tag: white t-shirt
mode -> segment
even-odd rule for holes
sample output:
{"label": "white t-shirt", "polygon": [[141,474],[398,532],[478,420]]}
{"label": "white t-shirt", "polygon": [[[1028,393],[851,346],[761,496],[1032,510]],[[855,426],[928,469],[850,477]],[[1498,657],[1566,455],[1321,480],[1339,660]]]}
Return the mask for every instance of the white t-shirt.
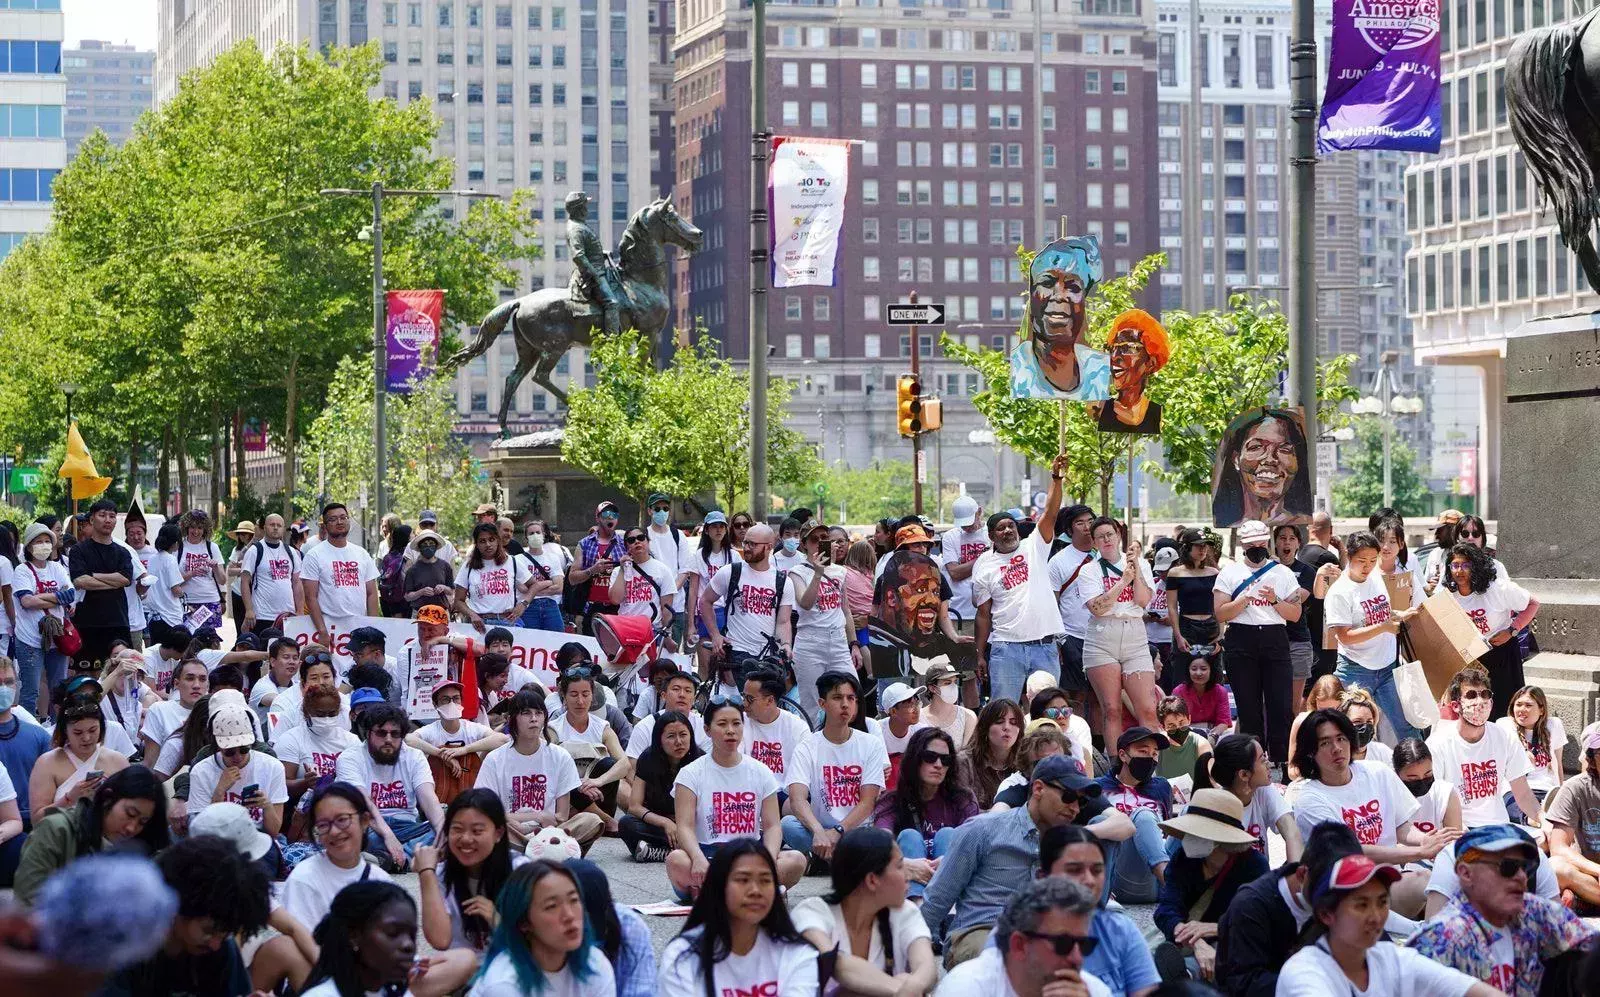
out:
{"label": "white t-shirt", "polygon": [[184,706],[177,699],[159,701],[150,707],[146,713],[140,735],[151,739],[158,746],[163,745],[169,737],[186,723],[192,709]]}
{"label": "white t-shirt", "polygon": [[[710,587],[712,580],[717,573],[737,562],[741,561],[740,555],[730,547],[711,554],[709,563],[699,549],[695,547],[693,556],[686,569],[699,574],[702,592]],[[720,593],[714,605],[719,606],[725,605],[725,598]],[[693,611],[698,612],[697,607],[690,607]]]}
{"label": "white t-shirt", "polygon": [[533,754],[523,754],[510,742],[486,754],[474,786],[494,791],[505,806],[507,814],[526,810],[554,814],[558,803],[579,786],[581,781],[571,755],[558,745],[544,744]]}
{"label": "white t-shirt", "polygon": [[1082,639],[1086,636],[1090,615],[1085,600],[1081,597],[1077,588],[1075,573],[1080,575],[1090,567],[1097,554],[1092,551],[1080,551],[1074,546],[1069,545],[1054,555],[1049,562],[1048,569],[1051,591],[1057,594],[1057,608],[1066,634]]}
{"label": "white t-shirt", "polygon": [[[823,932],[833,945],[839,946],[841,952],[851,954],[863,959],[879,969],[887,969],[883,942],[877,920],[873,923],[867,952],[853,952],[840,905],[830,905],[823,897],[810,897],[795,905],[790,914],[796,928],[801,934],[814,929]],[[917,904],[906,901],[889,911],[889,927],[893,948],[893,965],[897,975],[910,972],[909,948],[917,939],[931,939],[931,934]]]}
{"label": "white t-shirt", "polygon": [[[1082,568],[1074,584],[1079,598],[1084,603],[1086,610],[1089,602],[1109,591],[1122,579],[1122,573],[1127,570],[1126,555],[1121,555],[1116,562],[1108,564],[1098,557]],[[1123,589],[1112,609],[1101,618],[1120,618],[1141,620],[1146,609],[1136,602],[1134,585],[1131,581]],[[1154,580],[1148,563],[1141,558],[1137,562],[1140,576],[1148,587],[1153,586]]]}
{"label": "white t-shirt", "polygon": [[1151,600],[1146,608],[1146,613],[1158,616],[1163,622],[1152,622],[1147,619],[1145,624],[1147,639],[1150,643],[1162,644],[1172,642],[1173,636],[1172,628],[1165,621],[1168,617],[1168,593],[1165,576],[1154,580]]}
{"label": "white t-shirt", "polygon": [[1494,578],[1485,592],[1465,596],[1452,592],[1456,601],[1472,620],[1481,634],[1487,637],[1509,628],[1512,618],[1527,609],[1531,597],[1527,590],[1500,573]]}
{"label": "white t-shirt", "polygon": [[[643,718],[633,726],[624,752],[629,758],[637,759],[650,747],[658,714],[653,714]],[[696,711],[691,710],[687,715],[695,742],[704,751],[710,751],[710,741],[704,727],[703,717]]]}
{"label": "white t-shirt", "polygon": [[171,552],[153,551],[148,567],[150,578],[144,597],[148,617],[161,619],[170,626],[180,626],[183,621],[182,601],[172,590],[184,584],[178,559]]}
{"label": "white t-shirt", "polygon": [[[252,751],[240,775],[226,795],[227,802],[241,802],[243,790],[252,785],[259,786],[268,803],[280,805],[288,800],[285,771],[280,760],[262,751]],[[223,769],[221,754],[214,754],[191,766],[187,813],[192,817],[210,805]],[[251,819],[260,827],[264,816],[262,809],[251,807],[250,811]]]}
{"label": "white t-shirt", "polygon": [[798,627],[803,629],[820,628],[832,639],[832,635],[842,635],[845,621],[844,592],[847,569],[841,566],[829,565],[824,567],[823,576],[817,583],[816,598],[812,609],[807,609],[798,603],[798,596],[810,585],[814,572],[809,563],[803,563],[793,571],[797,592]]}
{"label": "white t-shirt", "polygon": [[1014,643],[1035,641],[1062,633],[1062,621],[1048,577],[1049,545],[1036,529],[1008,555],[991,549],[978,557],[972,575],[972,600],[975,608],[991,603],[991,640]]}
{"label": "white t-shirt", "polygon": [[[903,737],[896,735],[892,732],[890,722],[886,719],[881,722],[879,733],[883,740],[887,755],[892,759],[897,756],[903,755],[910,740],[916,732],[929,726],[926,722],[919,722],[910,726]],[[747,728],[749,722],[747,718]]]}
{"label": "white t-shirt", "polygon": [[248,697],[249,705],[253,708],[265,719],[264,714],[270,709],[271,703],[264,703],[265,698],[270,696],[274,699],[284,691],[294,685],[292,677],[288,685],[280,687],[274,681],[268,669],[262,675],[251,688]]}
{"label": "white t-shirt", "polygon": [[1523,747],[1529,763],[1528,784],[1530,788],[1547,792],[1554,790],[1559,784],[1559,767],[1561,763],[1563,749],[1569,739],[1562,720],[1559,716],[1552,714],[1547,717],[1548,747],[1540,752],[1535,752],[1530,742],[1523,742],[1514,717],[1508,716],[1499,718],[1495,723],[1505,729]]}
{"label": "white t-shirt", "polygon": [[303,724],[284,732],[273,746],[280,761],[299,765],[301,778],[314,773],[319,777],[336,775],[339,757],[345,751],[362,743],[349,729],[340,728],[328,733],[316,733],[308,726]]}
{"label": "white t-shirt", "polygon": [[[777,569],[770,566],[764,570],[756,570],[746,564],[739,571],[739,592],[727,616],[725,636],[733,647],[747,653],[759,653],[768,637],[772,636],[780,607],[794,608],[797,590],[795,577],[786,574],[784,590],[780,597],[776,589]],[[711,588],[725,604],[732,571],[719,571],[711,580]]]}
{"label": "white t-shirt", "polygon": [[[12,586],[14,569],[10,560],[4,557],[0,557],[0,588]],[[11,631],[11,621],[9,616],[0,608],[0,636],[9,635]]]}
{"label": "white t-shirt", "polygon": [[673,584],[665,588],[669,593],[676,589],[676,579],[678,575],[690,571],[697,541],[678,532],[675,540],[672,526],[656,527],[653,523],[646,528],[651,558],[663,564],[673,576]]}
{"label": "white t-shirt", "polygon": [[694,792],[696,799],[696,839],[700,844],[719,843],[741,837],[760,837],[762,805],[765,799],[776,795],[779,789],[778,781],[765,765],[743,754],[732,768],[719,765],[708,752],[682,768],[674,781],[674,796],[679,786]]}
{"label": "white t-shirt", "polygon": [[760,724],[747,714],[743,726],[742,754],[767,766],[776,778],[782,779],[788,762],[793,758],[800,745],[812,732],[803,720],[791,712],[779,708],[777,718],[770,724]]}
{"label": "white t-shirt", "polygon": [[[1285,625],[1286,621],[1260,592],[1270,585],[1279,601],[1292,596],[1299,589],[1298,579],[1288,567],[1278,562],[1272,562],[1271,567],[1251,584],[1241,595],[1248,594],[1250,598],[1243,611],[1230,622],[1258,626]],[[1232,601],[1234,590],[1258,570],[1260,566],[1251,566],[1239,559],[1221,566],[1212,591],[1221,593],[1228,601]]]}
{"label": "white t-shirt", "polygon": [[[1345,572],[1328,587],[1324,602],[1324,621],[1326,626],[1365,627],[1388,621],[1391,616],[1391,607],[1386,586],[1379,571],[1375,568],[1364,581],[1357,583]],[[1382,633],[1360,644],[1346,644],[1342,639],[1337,643],[1339,652],[1367,669],[1380,670],[1394,664],[1397,656],[1397,636],[1392,633]]]}
{"label": "white t-shirt", "polygon": [[282,614],[292,614],[295,609],[293,594],[294,581],[300,576],[301,555],[286,543],[281,541],[274,547],[270,541],[260,540],[246,549],[242,563],[243,568],[250,576],[256,620],[272,620]]}
{"label": "white t-shirt", "polygon": [[565,713],[549,721],[549,726],[562,742],[577,742],[604,746],[604,732],[610,728],[604,717],[591,710],[587,716],[587,727],[581,731],[574,727],[569,714]]}
{"label": "white t-shirt", "polygon": [[780,543],[772,556],[772,563],[778,570],[791,571],[807,563],[806,556],[803,550],[798,550],[792,554],[785,551]]}
{"label": "white t-shirt", "polygon": [[[132,693],[118,693],[112,688],[107,689],[101,701],[101,712],[106,722],[106,744],[116,750],[122,750],[113,744],[114,737],[117,745],[127,744],[128,748],[125,753],[131,755],[137,752],[141,744],[139,739],[144,710],[138,693],[146,687],[134,678],[128,678],[126,682]],[[119,720],[118,709],[122,713]]]}
{"label": "white t-shirt", "polygon": [[1387,766],[1392,767],[1393,755],[1393,749],[1379,740],[1372,740],[1366,747],[1364,756],[1361,760],[1373,762]]}
{"label": "white t-shirt", "polygon": [[1274,784],[1257,788],[1244,812],[1243,821],[1245,828],[1257,838],[1256,850],[1265,855],[1269,853],[1268,832],[1276,830],[1279,820],[1290,811],[1281,787]]}
{"label": "white t-shirt", "polygon": [[[957,966],[948,973],[934,992],[935,997],[1016,997],[1016,992],[1010,982],[1004,966],[1004,956],[992,943],[976,957]],[[1089,972],[1079,971],[1090,997],[1112,997],[1112,992],[1106,984]]]}
{"label": "white t-shirt", "polygon": [[332,542],[324,542],[303,555],[301,568],[302,579],[318,583],[317,602],[324,618],[345,619],[367,614],[367,583],[377,581],[378,572],[372,557],[363,548],[347,541],[343,547],[335,547]]}
{"label": "white t-shirt", "polygon": [[[134,573],[130,584],[124,590],[129,619],[130,632],[137,633],[143,631],[147,624],[145,609],[138,590],[140,585],[149,585],[153,580],[138,554],[124,542],[114,541],[129,553]],[[9,578],[0,577],[0,584],[10,584]],[[10,569],[8,561],[0,570],[1,573]],[[0,621],[4,620],[5,614],[0,610]],[[0,562],[4,562],[5,558],[0,558]],[[0,627],[0,634],[5,631]]]}
{"label": "white t-shirt", "polygon": [[827,738],[823,731],[816,731],[803,740],[786,768],[784,779],[786,785],[803,785],[808,787],[812,809],[820,817],[825,810],[834,822],[840,822],[859,804],[863,787],[870,786],[884,787],[884,773],[889,763],[882,737],[849,728],[849,736],[843,744],[836,744]]}
{"label": "white t-shirt", "polygon": [[177,556],[180,562],[180,570],[197,572],[183,584],[183,602],[187,604],[216,603],[220,601],[220,593],[216,584],[213,568],[224,563],[220,550],[216,544],[208,540],[198,544],[192,544],[186,540],[181,541]]}
{"label": "white t-shirt", "polygon": [[417,818],[418,792],[423,785],[433,785],[434,780],[425,758],[419,750],[402,744],[395,764],[381,765],[375,761],[366,743],[362,742],[340,753],[336,768],[337,781],[350,783],[365,792],[384,817]]}
{"label": "white t-shirt", "polygon": [[1420,797],[1416,797],[1419,807],[1412,821],[1417,830],[1425,834],[1431,833],[1443,826],[1451,796],[1455,793],[1455,788],[1451,783],[1436,778],[1428,793]]}
{"label": "white t-shirt", "polygon": [[1465,721],[1441,721],[1434,728],[1426,743],[1433,757],[1435,776],[1455,785],[1461,796],[1463,826],[1468,829],[1486,825],[1507,823],[1509,819],[1503,798],[1513,780],[1529,775],[1529,760],[1517,737],[1496,724],[1487,724],[1483,729],[1483,737],[1471,745],[1461,737],[1459,725]]}
{"label": "white t-shirt", "polygon": [[[588,949],[587,978],[580,981],[567,964],[553,974],[534,968],[542,976],[543,988],[535,992],[544,997],[612,997],[616,992],[614,970],[602,951],[596,945]],[[502,953],[495,956],[467,992],[467,997],[525,997],[531,992],[522,986],[509,956]]]}
{"label": "white t-shirt", "polygon": [[65,613],[61,607],[50,609],[29,609],[22,606],[21,595],[25,593],[41,594],[58,594],[73,587],[67,568],[60,561],[49,561],[41,566],[33,565],[30,561],[18,565],[13,574],[14,605],[17,613],[15,635],[16,640],[32,648],[43,647],[40,632],[40,622],[47,612],[60,620]]}
{"label": "white t-shirt", "polygon": [[[561,578],[566,572],[566,559],[562,556],[565,550],[555,543],[546,543],[537,555],[527,550],[521,555],[526,571],[524,579],[538,581]],[[559,601],[561,593],[539,595],[534,598]]]}
{"label": "white t-shirt", "polygon": [[1308,840],[1312,829],[1324,821],[1343,822],[1352,829],[1362,845],[1392,846],[1397,844],[1396,832],[1400,826],[1411,821],[1418,810],[1418,803],[1392,769],[1372,762],[1358,761],[1351,764],[1351,781],[1335,788],[1317,780],[1307,780],[1295,804],[1296,823],[1303,840]]}
{"label": "white t-shirt", "polygon": [[970,622],[975,616],[972,602],[972,576],[958,581],[949,576],[949,565],[973,562],[992,547],[983,524],[976,523],[971,531],[953,528],[940,535],[941,561],[944,566],[946,580],[951,586],[950,612]]}
{"label": "white t-shirt", "polygon": [[359,881],[390,882],[392,878],[376,864],[360,859],[352,869],[343,869],[333,863],[326,854],[319,851],[296,865],[282,887],[281,906],[309,931],[313,931],[330,910],[333,899],[344,887]]}
{"label": "white t-shirt", "polygon": [[0,803],[10,802],[17,799],[17,794],[10,776],[4,766],[0,766]]}
{"label": "white t-shirt", "polygon": [[1279,973],[1276,997],[1368,997],[1461,997],[1478,981],[1458,971],[1433,961],[1414,950],[1381,939],[1367,952],[1368,987],[1358,991],[1321,943],[1301,949],[1285,963]]}
{"label": "white t-shirt", "polygon": [[527,581],[527,565],[519,559],[508,557],[499,563],[485,561],[483,567],[475,569],[470,566],[470,561],[459,570],[454,583],[456,587],[467,590],[467,606],[480,616],[506,617],[518,600],[518,593]]}
{"label": "white t-shirt", "polygon": [[[741,955],[730,953],[712,967],[712,992],[723,996],[760,994],[764,997],[815,997],[818,993],[817,950],[808,943],[786,943],[773,940],[765,930],[758,930],[756,942],[748,953]],[[670,941],[659,960],[658,997],[706,997],[705,975],[694,946],[701,929],[696,929]]]}
{"label": "white t-shirt", "polygon": [[[295,683],[280,692],[269,709],[265,740],[275,745],[289,731],[306,725],[303,707],[303,691],[297,678]],[[349,703],[350,693],[340,693],[340,718],[342,728],[350,729]]]}
{"label": "white t-shirt", "polygon": [[474,743],[493,733],[490,727],[462,719],[458,730],[453,734],[443,728],[443,721],[435,721],[418,729],[415,733],[422,740],[435,747],[462,746]]}
{"label": "white t-shirt", "polygon": [[659,616],[663,600],[670,608],[676,604],[676,576],[668,566],[659,560],[651,558],[641,565],[630,560],[620,566],[624,579],[623,601],[619,605],[619,615],[648,617],[653,619]]}

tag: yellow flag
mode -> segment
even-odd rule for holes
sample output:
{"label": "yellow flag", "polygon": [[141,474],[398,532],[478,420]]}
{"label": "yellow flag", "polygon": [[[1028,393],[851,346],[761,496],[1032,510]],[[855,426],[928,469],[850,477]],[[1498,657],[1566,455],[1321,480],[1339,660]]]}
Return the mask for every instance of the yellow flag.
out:
{"label": "yellow flag", "polygon": [[99,477],[91,456],[88,451],[77,426],[74,422],[69,428],[66,456],[58,473],[58,477],[70,479],[72,498],[78,500],[92,498],[103,493],[112,481],[110,477]]}

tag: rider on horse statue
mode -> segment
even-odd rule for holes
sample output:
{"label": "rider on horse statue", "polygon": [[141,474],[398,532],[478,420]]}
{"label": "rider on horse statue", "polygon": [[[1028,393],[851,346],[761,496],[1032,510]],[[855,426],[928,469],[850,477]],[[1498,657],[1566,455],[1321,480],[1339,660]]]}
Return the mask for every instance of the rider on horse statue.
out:
{"label": "rider on horse statue", "polygon": [[602,316],[602,328],[607,334],[621,332],[620,310],[623,303],[623,295],[614,274],[614,269],[600,239],[586,223],[589,204],[588,196],[580,190],[568,194],[565,200],[567,218],[567,242],[573,268],[569,284],[571,303],[575,315],[593,314],[598,311]]}

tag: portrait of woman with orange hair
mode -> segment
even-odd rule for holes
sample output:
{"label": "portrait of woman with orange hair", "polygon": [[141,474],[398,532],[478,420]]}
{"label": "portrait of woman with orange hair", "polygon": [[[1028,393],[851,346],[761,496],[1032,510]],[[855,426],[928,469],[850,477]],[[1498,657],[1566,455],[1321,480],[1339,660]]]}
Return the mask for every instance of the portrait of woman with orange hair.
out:
{"label": "portrait of woman with orange hair", "polygon": [[1161,407],[1148,399],[1146,392],[1150,378],[1166,364],[1170,356],[1170,342],[1166,331],[1154,317],[1142,310],[1134,309],[1122,313],[1114,320],[1107,342],[1111,373],[1111,399],[1102,404],[1098,417],[1098,427],[1101,431],[1146,435],[1159,433],[1161,424]]}

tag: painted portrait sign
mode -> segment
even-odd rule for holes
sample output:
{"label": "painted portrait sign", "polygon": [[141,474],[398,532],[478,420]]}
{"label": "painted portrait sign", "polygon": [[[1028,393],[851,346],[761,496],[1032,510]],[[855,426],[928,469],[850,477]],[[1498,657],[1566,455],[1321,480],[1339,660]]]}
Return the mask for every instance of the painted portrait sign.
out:
{"label": "painted portrait sign", "polygon": [[1106,354],[1086,344],[1088,294],[1103,276],[1099,241],[1093,236],[1064,238],[1047,244],[1031,261],[1028,271],[1029,295],[1023,338],[1011,355],[1011,392],[1014,397],[1080,401],[1104,401],[1110,397],[1110,363]]}
{"label": "painted portrait sign", "polygon": [[1246,411],[1230,424],[1221,441],[1213,471],[1213,518],[1216,528],[1231,528],[1246,520],[1258,520],[1270,526],[1309,523],[1314,508],[1309,476],[1310,458],[1301,409],[1261,407]]}
{"label": "painted portrait sign", "polygon": [[874,677],[887,678],[911,675],[914,659],[928,659],[950,654],[954,650],[938,627],[940,602],[949,597],[939,564],[927,554],[901,549],[888,558],[878,584],[880,588],[879,613],[869,620],[869,649]]}
{"label": "painted portrait sign", "polygon": [[1151,378],[1165,366],[1170,356],[1170,341],[1166,331],[1159,321],[1143,310],[1131,309],[1117,316],[1107,337],[1110,371],[1110,400],[1098,406],[1097,425],[1100,431],[1144,435],[1158,434],[1161,426],[1161,406],[1149,399],[1147,392]]}

